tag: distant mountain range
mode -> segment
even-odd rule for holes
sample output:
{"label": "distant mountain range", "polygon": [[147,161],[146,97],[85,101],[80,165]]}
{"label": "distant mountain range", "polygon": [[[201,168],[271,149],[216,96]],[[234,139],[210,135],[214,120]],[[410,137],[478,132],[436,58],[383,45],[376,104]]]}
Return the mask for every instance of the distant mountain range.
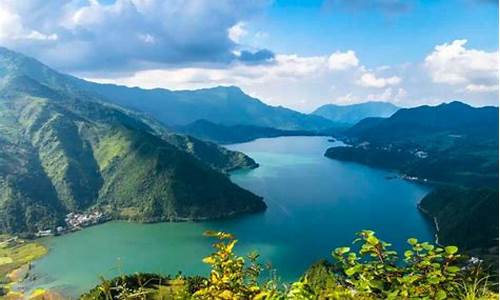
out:
{"label": "distant mountain range", "polygon": [[90,90],[116,104],[148,113],[155,118],[166,125],[172,126],[187,125],[199,120],[206,120],[217,124],[229,126],[238,125],[245,125],[274,128],[284,130],[319,130],[337,126],[334,122],[319,116],[304,114],[287,108],[268,105],[255,98],[249,96],[237,87],[232,86],[226,87],[219,87],[188,91],[172,91],[164,89],[154,89],[150,90],[107,84],[98,84],[82,80],[78,80],[79,85],[86,90]]}
{"label": "distant mountain range", "polygon": [[499,119],[497,107],[489,107],[475,108],[463,103],[457,101],[436,106],[423,106],[407,109],[401,109],[388,118],[367,118],[347,130],[345,134],[354,147],[336,148],[329,149],[327,156],[349,158],[384,167],[399,169],[409,175],[436,181],[449,182],[470,186],[493,185],[498,183],[498,125]]}
{"label": "distant mountain range", "polygon": [[389,117],[400,108],[389,102],[373,101],[369,102],[349,105],[343,105],[327,104],[320,107],[311,113],[312,115],[316,115],[330,120],[336,123],[350,124],[352,125],[368,117]]}
{"label": "distant mountain range", "polygon": [[108,213],[114,218],[150,221],[219,218],[241,213],[263,210],[266,206],[261,198],[232,183],[224,172],[239,168],[250,168],[258,166],[252,159],[241,153],[229,151],[214,144],[171,133],[164,125],[145,115],[114,105],[94,92],[82,88],[93,85],[69,76],[59,73],[33,59],[0,47],[0,232],[31,234],[39,230],[50,229],[63,224],[64,215],[70,212],[83,212],[96,208]]}
{"label": "distant mountain range", "polygon": [[498,107],[487,107],[475,108],[458,101],[454,101],[436,106],[428,106],[426,105],[413,108],[400,109],[395,114],[388,118],[370,118],[358,123],[349,130],[348,134],[357,138],[372,141],[391,141],[403,139],[412,140],[416,137],[432,135],[439,133],[446,133],[450,135],[460,135],[469,139],[474,138],[493,138],[498,135]]}
{"label": "distant mountain range", "polygon": [[229,126],[218,124],[205,120],[199,120],[184,126],[177,126],[172,128],[177,132],[189,135],[200,139],[223,144],[247,142],[259,138],[285,136],[307,136],[320,134],[316,131],[296,130],[284,130],[268,127],[264,127],[248,125],[229,125]]}
{"label": "distant mountain range", "polygon": [[429,183],[438,188],[421,201],[420,207],[427,214],[436,218],[442,229],[438,234],[441,242],[457,244],[467,249],[493,247],[498,244],[498,214],[490,212],[498,210],[498,175],[499,169],[498,152],[499,142],[498,138],[499,114],[498,107],[487,107],[475,108],[461,102],[456,101],[435,106],[423,106],[407,109],[401,109],[388,118],[366,118],[344,132],[344,138],[353,146],[349,147],[337,147],[328,149],[325,155],[331,158],[358,162],[374,166],[398,170],[409,179]]}

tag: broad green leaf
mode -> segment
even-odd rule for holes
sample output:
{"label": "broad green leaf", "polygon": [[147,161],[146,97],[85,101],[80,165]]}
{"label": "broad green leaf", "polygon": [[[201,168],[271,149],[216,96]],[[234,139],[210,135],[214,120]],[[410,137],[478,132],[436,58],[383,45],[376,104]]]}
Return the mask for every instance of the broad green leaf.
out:
{"label": "broad green leaf", "polygon": [[215,263],[215,259],[213,257],[209,256],[209,257],[202,258],[204,259],[202,261],[207,264],[213,264]]}
{"label": "broad green leaf", "polygon": [[440,282],[440,279],[436,277],[430,277],[427,279],[430,283],[435,284],[436,284]]}
{"label": "broad green leaf", "polygon": [[451,273],[456,273],[460,271],[461,269],[459,267],[455,266],[450,266],[446,268],[446,272],[447,271]]}
{"label": "broad green leaf", "polygon": [[441,290],[440,290],[436,293],[435,298],[437,300],[442,300],[447,298],[447,293],[445,291]]}
{"label": "broad green leaf", "polygon": [[230,242],[227,246],[226,251],[228,252],[232,252],[232,251],[234,247],[237,242],[237,240],[234,240]]}
{"label": "broad green leaf", "polygon": [[454,254],[458,251],[458,247],[454,246],[449,246],[445,247],[445,252],[450,255]]}
{"label": "broad green leaf", "polygon": [[434,249],[434,246],[427,243],[426,243],[422,245],[425,250],[430,251]]}
{"label": "broad green leaf", "polygon": [[357,271],[355,267],[352,267],[345,270],[346,275],[350,276],[354,275]]}
{"label": "broad green leaf", "polygon": [[372,288],[376,288],[380,290],[384,290],[384,285],[382,281],[380,280],[371,280],[370,279],[369,284]]}
{"label": "broad green leaf", "polygon": [[372,245],[376,245],[380,242],[379,241],[375,236],[371,235],[367,238],[367,242]]}
{"label": "broad green leaf", "polygon": [[335,253],[338,255],[342,255],[350,251],[350,248],[348,247],[340,247],[335,249]]}
{"label": "broad green leaf", "polygon": [[413,246],[413,245],[417,244],[418,240],[414,238],[410,238],[409,240],[408,238],[408,243]]}

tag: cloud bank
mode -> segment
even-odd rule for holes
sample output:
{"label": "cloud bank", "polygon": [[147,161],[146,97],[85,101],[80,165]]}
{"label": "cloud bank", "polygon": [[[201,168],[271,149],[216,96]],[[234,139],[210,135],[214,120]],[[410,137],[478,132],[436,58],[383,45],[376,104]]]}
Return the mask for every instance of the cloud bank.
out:
{"label": "cloud bank", "polygon": [[446,43],[436,46],[433,52],[425,58],[425,65],[428,70],[433,81],[437,83],[442,83],[455,86],[464,86],[468,91],[475,92],[488,92],[498,90],[498,52],[489,52],[478,50],[464,48],[468,40],[456,40],[450,43]]}
{"label": "cloud bank", "polygon": [[[220,0],[216,1],[204,0],[187,1],[177,0],[119,0],[109,3],[100,2],[96,0],[31,0],[27,1],[9,0],[0,0],[0,44],[35,56],[47,63],[67,71],[121,70],[125,71],[149,68],[160,65],[200,64],[227,64],[241,57],[234,54],[234,50],[241,50],[238,41],[245,33],[243,20],[261,12],[268,2],[264,0],[248,1]],[[241,56],[243,60],[255,63],[260,59],[269,60],[272,52],[259,52],[258,50]]]}
{"label": "cloud bank", "polygon": [[[265,32],[254,32],[249,23],[270,5],[270,0],[241,1],[237,0],[45,0],[0,0],[0,44],[33,56],[58,69],[93,80],[148,88],[191,89],[222,85],[238,85],[250,94],[271,104],[286,106],[308,112],[325,103],[352,103],[374,100],[390,101],[402,106],[412,106],[422,104],[435,104],[451,100],[464,100],[477,105],[498,104],[498,51],[487,51],[469,48],[465,39],[444,41],[423,55],[421,61],[392,66],[367,66],[354,49],[333,49],[328,53],[312,56],[289,53],[276,53],[254,43],[250,46],[243,44],[252,38],[259,41],[259,36],[273,39]],[[332,0],[324,3],[335,8],[392,12],[403,12],[411,8],[413,1],[379,0],[373,2]]]}
{"label": "cloud bank", "polygon": [[444,101],[462,100],[479,105],[496,105],[498,97],[498,71],[497,52],[488,52],[466,48],[463,39],[438,45],[419,62],[393,66],[382,66],[370,68],[364,65],[354,50],[336,51],[328,55],[318,56],[301,56],[293,54],[277,54],[272,59],[272,63],[255,65],[236,62],[222,68],[204,68],[194,67],[146,70],[136,73],[132,76],[117,78],[101,78],[95,77],[89,79],[100,82],[108,82],[149,88],[164,87],[176,89],[191,89],[222,85],[238,85],[246,92],[271,104],[288,106],[303,111],[308,112],[325,103],[349,104],[372,100],[390,101],[401,106],[414,106],[424,104],[438,104]]}

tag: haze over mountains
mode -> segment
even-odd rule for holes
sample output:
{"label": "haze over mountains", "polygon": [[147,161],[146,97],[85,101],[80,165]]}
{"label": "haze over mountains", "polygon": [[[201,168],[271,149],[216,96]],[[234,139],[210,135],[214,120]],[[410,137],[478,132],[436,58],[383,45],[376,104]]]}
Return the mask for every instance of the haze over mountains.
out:
{"label": "haze over mountains", "polygon": [[218,218],[235,214],[262,210],[266,208],[261,198],[232,183],[224,172],[231,169],[256,167],[256,163],[244,154],[227,150],[214,144],[200,141],[193,138],[172,134],[160,123],[150,118],[108,103],[77,85],[78,80],[58,73],[32,59],[0,47],[0,231],[30,234],[39,230],[52,229],[61,224],[65,214],[69,212],[80,212],[95,208],[110,213],[112,217],[148,221]]}
{"label": "haze over mountains", "polygon": [[205,120],[198,120],[184,126],[178,126],[174,127],[174,131],[181,133],[190,135],[203,140],[212,141],[218,143],[225,144],[247,142],[259,138],[268,138],[282,136],[305,136],[314,135],[321,132],[302,130],[285,130],[268,127],[249,125],[226,125],[218,124]]}
{"label": "haze over mountains", "polygon": [[113,103],[145,112],[167,125],[186,125],[201,119],[223,125],[247,125],[269,127],[286,130],[319,130],[334,127],[335,123],[322,117],[300,113],[287,108],[270,106],[255,98],[249,96],[237,87],[219,87],[188,91],[172,91],[164,89],[156,89],[148,90],[108,84],[98,84],[80,80],[80,85],[87,90],[91,90],[103,96]]}
{"label": "haze over mountains", "polygon": [[[19,65],[10,66],[8,72],[26,75],[46,85],[56,84],[67,93],[77,95],[83,91],[86,97],[94,98],[148,114],[151,117],[171,128],[183,128],[189,135],[191,127],[201,120],[224,126],[251,126],[246,128],[247,133],[255,126],[252,136],[259,137],[270,136],[266,129],[272,128],[279,130],[321,132],[331,132],[353,124],[366,117],[381,117],[388,116],[398,109],[395,105],[385,102],[370,102],[346,106],[326,105],[319,108],[311,114],[305,114],[286,108],[267,105],[261,101],[246,94],[237,87],[219,87],[188,91],[173,91],[165,89],[149,89],[133,88],[110,84],[101,84],[87,81],[57,72],[31,58],[16,59]],[[217,136],[226,135],[228,128],[220,128],[223,132],[212,135],[211,140],[221,142]],[[235,137],[224,142],[234,142],[246,140],[242,137]],[[238,131],[233,131],[232,135],[237,135]],[[3,52],[9,52],[4,47]]]}
{"label": "haze over mountains", "polygon": [[352,125],[368,117],[389,117],[400,108],[391,103],[379,101],[368,101],[370,102],[348,105],[327,104],[320,107],[310,114],[323,117],[337,123],[343,123]]}

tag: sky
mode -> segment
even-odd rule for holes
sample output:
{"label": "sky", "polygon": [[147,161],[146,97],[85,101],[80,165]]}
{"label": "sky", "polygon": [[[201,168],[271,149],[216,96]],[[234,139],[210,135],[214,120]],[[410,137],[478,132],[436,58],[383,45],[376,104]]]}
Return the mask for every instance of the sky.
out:
{"label": "sky", "polygon": [[310,0],[306,1],[290,0],[77,0],[0,0],[0,45],[34,57],[54,68],[89,80],[148,88],[193,89],[225,85],[233,85],[271,105],[281,105],[308,113],[325,103],[350,104],[376,100],[387,101],[406,107],[460,100],[475,106],[498,105],[498,2],[490,0]]}

